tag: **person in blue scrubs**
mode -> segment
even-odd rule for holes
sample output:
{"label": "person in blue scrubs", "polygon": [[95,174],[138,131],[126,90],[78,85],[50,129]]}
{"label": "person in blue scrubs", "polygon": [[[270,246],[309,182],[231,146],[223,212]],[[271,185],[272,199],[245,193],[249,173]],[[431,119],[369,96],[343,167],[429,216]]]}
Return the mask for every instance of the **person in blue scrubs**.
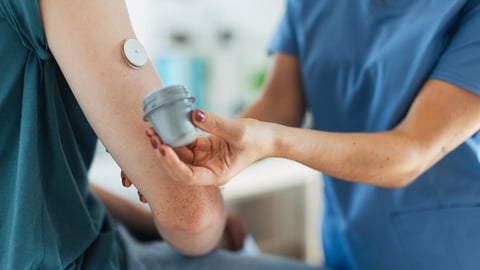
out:
{"label": "person in blue scrubs", "polygon": [[[204,111],[196,111],[192,118],[196,125],[212,135],[200,139],[193,145],[176,153],[165,145],[156,146],[161,161],[171,164],[171,168],[184,182],[195,185],[224,185],[231,177],[256,160],[267,157],[281,157],[294,160],[323,172],[325,199],[322,236],[327,268],[341,270],[448,270],[453,269],[472,270],[480,268],[480,129],[480,0],[441,1],[437,0],[363,0],[353,1],[313,0],[288,0],[286,12],[270,47],[275,62],[260,99],[245,111],[243,119],[226,120]],[[313,115],[313,130],[298,129],[307,110]]]}
{"label": "person in blue scrubs", "polygon": [[[0,270],[34,269],[45,270],[68,269],[108,270],[125,269],[143,270],[150,269],[233,269],[312,270],[310,266],[291,260],[262,256],[257,257],[245,256],[216,249],[225,229],[226,215],[222,197],[217,187],[195,187],[182,184],[167,169],[167,163],[159,163],[144,132],[150,127],[143,121],[142,99],[150,91],[163,86],[151,63],[138,70],[130,67],[122,57],[122,44],[125,39],[135,38],[124,1],[113,0],[95,1],[73,0],[66,1],[44,0],[0,0],[0,150],[0,195]],[[152,211],[145,215],[97,188],[94,193],[88,183],[87,172],[93,157],[97,136],[147,200]],[[112,219],[100,199],[119,217],[137,221],[138,216],[149,221],[165,240],[165,242],[140,243]]]}

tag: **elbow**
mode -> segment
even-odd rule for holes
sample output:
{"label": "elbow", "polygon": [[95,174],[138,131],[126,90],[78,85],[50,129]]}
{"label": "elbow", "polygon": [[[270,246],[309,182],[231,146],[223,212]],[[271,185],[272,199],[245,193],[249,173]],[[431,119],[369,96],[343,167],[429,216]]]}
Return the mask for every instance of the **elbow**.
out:
{"label": "elbow", "polygon": [[178,219],[172,221],[171,227],[177,230],[186,233],[184,234],[195,235],[200,234],[205,231],[209,228],[215,225],[215,220],[218,218],[215,212],[209,211],[197,211],[199,212],[188,214],[186,216],[178,217]]}
{"label": "elbow", "polygon": [[421,173],[416,171],[417,170],[411,170],[413,171],[408,171],[400,172],[395,175],[388,177],[388,181],[380,181],[377,185],[377,186],[391,189],[402,188],[406,187],[416,180],[417,178]]}
{"label": "elbow", "polygon": [[206,214],[201,217],[189,220],[186,220],[178,223],[172,227],[162,231],[165,232],[170,231],[169,237],[164,237],[172,247],[183,255],[192,256],[201,256],[209,253],[216,248],[220,240],[221,234],[222,236],[225,221],[222,216],[215,214]]}
{"label": "elbow", "polygon": [[210,208],[202,207],[194,209],[196,211],[186,211],[178,214],[173,218],[166,220],[160,216],[155,215],[155,222],[163,238],[176,250],[182,254],[190,256],[199,256],[207,254],[217,247],[217,245],[223,233],[226,218],[223,207]]}
{"label": "elbow", "polygon": [[404,188],[412,183],[421,175],[425,172],[428,167],[428,163],[425,158],[427,156],[419,149],[414,149],[400,159],[395,162],[389,166],[384,167],[382,175],[376,182],[377,186],[394,189],[397,188]]}
{"label": "elbow", "polygon": [[401,138],[400,142],[396,143],[394,150],[390,152],[379,170],[380,174],[375,184],[382,187],[389,188],[404,188],[411,184],[415,181],[440,159],[438,148],[438,144],[434,140],[422,138],[423,137],[409,135],[409,133],[403,132],[398,129],[395,132],[397,138]]}

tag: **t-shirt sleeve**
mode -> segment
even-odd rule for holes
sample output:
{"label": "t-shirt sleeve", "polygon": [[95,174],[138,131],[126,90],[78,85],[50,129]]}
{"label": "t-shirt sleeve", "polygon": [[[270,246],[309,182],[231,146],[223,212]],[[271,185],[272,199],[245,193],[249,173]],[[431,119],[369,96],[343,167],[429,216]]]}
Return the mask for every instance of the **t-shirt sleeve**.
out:
{"label": "t-shirt sleeve", "polygon": [[285,13],[271,42],[268,49],[268,53],[272,54],[276,52],[282,52],[290,54],[298,57],[298,46],[296,33],[295,28],[294,19],[295,4],[290,0],[288,0]]}
{"label": "t-shirt sleeve", "polygon": [[448,82],[480,95],[480,5],[479,1],[470,1],[476,3],[466,7],[458,25],[456,32],[440,59],[431,76],[433,78]]}
{"label": "t-shirt sleeve", "polygon": [[0,16],[5,18],[17,33],[24,46],[38,55],[40,59],[49,59],[51,56],[43,29],[39,5],[39,0],[0,0]]}

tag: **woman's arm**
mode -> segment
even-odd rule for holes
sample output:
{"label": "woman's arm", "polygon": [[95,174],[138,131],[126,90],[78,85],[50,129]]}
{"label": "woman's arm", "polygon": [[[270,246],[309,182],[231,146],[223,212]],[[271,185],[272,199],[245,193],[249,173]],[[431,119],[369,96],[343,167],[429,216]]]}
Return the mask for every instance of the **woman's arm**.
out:
{"label": "woman's arm", "polygon": [[129,67],[123,59],[121,54],[122,40],[135,38],[124,1],[115,0],[93,1],[72,0],[66,1],[40,0],[43,23],[49,46],[82,109],[93,128],[102,142],[116,161],[146,198],[152,210],[155,222],[163,237],[181,252],[192,254],[203,254],[214,248],[222,233],[225,221],[225,213],[222,197],[217,187],[200,187],[188,186],[174,180],[172,175],[156,157],[145,134],[148,125],[143,120],[142,99],[149,91],[161,87],[162,83],[150,63],[141,70],[135,70]]}
{"label": "woman's arm", "polygon": [[[387,187],[403,186],[408,184],[476,132],[480,129],[480,97],[456,86],[437,80],[430,80],[424,85],[404,120],[392,130],[373,134],[363,133],[333,133],[289,128],[277,125],[270,128],[276,131],[267,133],[274,135],[275,146],[270,147],[273,152],[267,155],[289,158],[338,178]],[[300,113],[304,108],[298,101],[304,98],[298,61],[293,57],[281,53],[277,55],[270,81],[266,86],[265,93],[253,108],[247,109],[244,116],[262,120],[272,118],[289,119],[284,114],[293,111],[284,108],[297,108],[293,114],[298,121]],[[268,109],[262,111],[254,107],[260,104],[273,104],[278,106],[262,106]],[[274,121],[281,124],[290,124],[292,121]],[[286,97],[281,103],[279,96]]]}
{"label": "woman's arm", "polygon": [[298,161],[306,165],[338,178],[385,187],[401,187],[410,183],[480,129],[480,96],[445,82],[436,80],[430,80],[423,87],[403,121],[393,129],[385,132],[373,133],[336,133],[317,131],[294,129],[278,125],[274,127],[276,131],[274,152],[269,155],[284,157]]}
{"label": "woman's arm", "polygon": [[299,127],[302,123],[306,108],[305,99],[304,95],[299,63],[295,57],[287,54],[279,53],[274,56],[273,65],[265,84],[261,97],[244,111],[241,116],[243,118],[251,118],[267,122],[271,122],[294,127]]}
{"label": "woman's arm", "polygon": [[[180,162],[173,152],[163,145],[159,148],[165,153],[164,160],[175,168],[179,178],[188,183],[223,185],[233,176],[256,160],[267,157],[281,157],[294,160],[332,176],[350,181],[370,184],[385,187],[401,187],[408,184],[471,136],[480,129],[480,96],[442,81],[430,80],[421,89],[404,120],[392,130],[376,133],[337,133],[300,129],[248,119],[226,120],[211,114],[197,111],[193,118],[196,125],[215,136],[203,138],[190,148],[191,154],[179,153],[182,157],[189,156],[186,160],[194,160],[193,164]],[[288,85],[289,93],[294,95],[290,100],[299,100],[303,97],[301,84],[298,78],[298,61],[280,54],[276,56],[277,60],[272,78],[280,78],[289,82],[283,84],[269,83],[266,90],[269,94],[263,95],[260,101],[256,103],[257,108],[247,110],[246,117],[275,120],[283,124],[295,124],[304,107],[298,106],[288,110],[289,99],[285,99],[282,104],[274,93],[286,91],[281,85]],[[295,121],[281,121],[285,111],[293,111]],[[260,104],[266,104],[267,110],[259,109]],[[275,108],[267,104],[277,104]]]}

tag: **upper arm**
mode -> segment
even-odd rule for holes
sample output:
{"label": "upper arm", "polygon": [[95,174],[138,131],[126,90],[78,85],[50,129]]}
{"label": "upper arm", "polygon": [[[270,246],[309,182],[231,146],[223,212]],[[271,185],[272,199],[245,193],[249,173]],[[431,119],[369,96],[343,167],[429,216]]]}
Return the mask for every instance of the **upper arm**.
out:
{"label": "upper arm", "polygon": [[414,101],[404,121],[397,127],[398,131],[404,132],[417,143],[428,161],[424,166],[430,166],[462,143],[480,129],[480,38],[478,31],[480,24],[480,1],[471,1],[465,5],[456,25],[451,39],[439,59],[430,76],[431,78],[423,87]]}
{"label": "upper arm", "polygon": [[299,51],[296,29],[297,7],[293,2],[289,1],[286,4],[285,14],[280,22],[268,49],[269,53],[273,55],[274,59],[273,64],[263,90],[262,95],[259,100],[247,109],[243,116],[254,118],[265,121],[278,123],[284,125],[297,127],[301,125],[306,107],[300,69],[300,64],[298,59]]}
{"label": "upper arm", "polygon": [[[124,169],[140,190],[148,197],[148,183],[144,178],[151,175],[155,170],[151,168],[142,173],[135,164],[150,157],[149,165],[154,166],[154,156],[149,154],[151,150],[145,142],[144,136],[139,135],[146,127],[142,120],[142,96],[156,87],[161,86],[161,81],[155,74],[150,64],[142,70],[132,70],[123,61],[121,53],[121,44],[124,39],[134,37],[134,32],[130,25],[128,15],[124,1],[113,0],[97,1],[83,1],[79,0],[67,1],[41,0],[40,4],[44,29],[50,49],[68,82],[82,110],[101,141],[107,148],[121,168]],[[142,157],[136,149],[141,150],[146,154]],[[134,150],[131,146],[137,146]]]}
{"label": "upper arm", "polygon": [[121,126],[124,121],[119,120],[126,115],[134,115],[136,123],[142,117],[142,97],[152,90],[161,86],[161,82],[150,63],[143,70],[134,70],[128,67],[122,58],[121,52],[122,40],[136,37],[131,26],[124,1],[112,0],[107,0],[100,3],[95,1],[65,1],[41,0],[41,6],[44,28],[49,46],[81,107],[100,138],[106,144],[110,151],[109,138],[114,137],[120,137]]}
{"label": "upper arm", "polygon": [[255,118],[264,121],[279,123],[284,125],[293,126],[300,126],[305,113],[306,105],[301,77],[300,66],[297,58],[291,55],[283,53],[275,53],[273,64],[266,82],[260,99],[247,110],[244,115],[246,117]]}
{"label": "upper arm", "polygon": [[449,83],[443,81],[432,79],[425,84],[414,101],[406,117],[393,131],[407,137],[412,144],[420,153],[424,162],[419,169],[424,171],[457,147],[474,134],[480,130],[480,96],[471,92]]}

